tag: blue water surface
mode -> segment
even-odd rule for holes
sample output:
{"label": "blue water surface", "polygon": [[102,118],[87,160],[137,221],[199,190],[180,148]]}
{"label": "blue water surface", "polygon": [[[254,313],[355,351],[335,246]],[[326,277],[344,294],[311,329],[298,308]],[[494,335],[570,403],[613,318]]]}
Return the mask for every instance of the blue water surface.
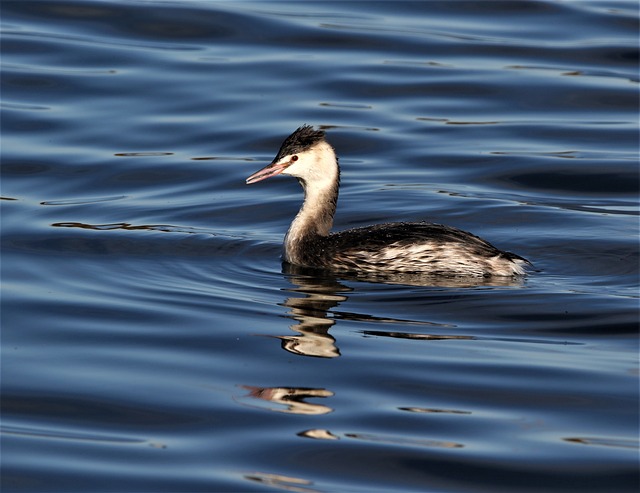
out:
{"label": "blue water surface", "polygon": [[[403,2],[1,1],[2,389],[2,492],[224,492],[229,491],[364,492],[635,492],[639,486],[638,349],[638,4],[632,1]],[[335,230],[387,221],[433,221],[466,229],[531,260],[534,266],[524,280],[456,281],[405,277],[378,279],[303,270],[280,263],[282,239],[303,198],[296,180],[278,177],[247,188],[244,179],[271,160],[285,137],[303,123],[322,126],[340,156],[342,179]]]}

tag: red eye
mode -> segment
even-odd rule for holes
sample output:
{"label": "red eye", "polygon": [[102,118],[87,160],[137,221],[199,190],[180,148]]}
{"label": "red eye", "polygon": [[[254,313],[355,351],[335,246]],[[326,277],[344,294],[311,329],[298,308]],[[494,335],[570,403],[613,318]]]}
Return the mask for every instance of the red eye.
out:
{"label": "red eye", "polygon": [[297,155],[293,155],[291,159],[291,161],[295,161],[294,162],[298,160],[298,156]]}

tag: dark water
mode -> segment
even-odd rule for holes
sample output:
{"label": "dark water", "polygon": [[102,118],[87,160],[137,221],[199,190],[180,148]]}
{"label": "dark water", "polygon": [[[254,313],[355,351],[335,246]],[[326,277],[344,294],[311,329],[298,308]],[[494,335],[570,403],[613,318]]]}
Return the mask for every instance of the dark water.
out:
{"label": "dark water", "polygon": [[[638,486],[638,2],[190,2],[2,1],[2,492],[146,491],[446,492],[635,491]],[[302,199],[296,180],[279,178],[247,188],[243,179],[271,159],[285,136],[302,123],[324,125],[342,160],[342,187],[336,229],[392,220],[433,220],[469,230],[532,260],[536,268],[524,281],[481,285],[342,278],[283,268],[279,259],[281,240]]]}

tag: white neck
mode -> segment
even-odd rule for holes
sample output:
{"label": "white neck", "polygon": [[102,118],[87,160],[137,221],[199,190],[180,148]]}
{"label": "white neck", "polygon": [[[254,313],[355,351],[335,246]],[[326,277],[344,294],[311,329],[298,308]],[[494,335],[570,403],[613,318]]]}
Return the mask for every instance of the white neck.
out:
{"label": "white neck", "polygon": [[333,149],[327,142],[322,142],[304,156],[304,172],[290,173],[298,179],[305,193],[303,205],[294,219],[287,233],[284,243],[284,259],[292,263],[297,263],[296,258],[304,240],[316,236],[328,236],[332,226],[338,198],[339,180],[339,169],[337,159]]}

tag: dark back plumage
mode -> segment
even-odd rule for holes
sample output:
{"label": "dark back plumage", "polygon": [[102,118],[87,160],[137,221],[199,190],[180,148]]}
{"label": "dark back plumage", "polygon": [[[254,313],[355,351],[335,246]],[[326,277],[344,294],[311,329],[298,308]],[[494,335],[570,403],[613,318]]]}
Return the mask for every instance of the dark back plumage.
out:
{"label": "dark back plumage", "polygon": [[277,161],[286,156],[302,152],[310,148],[325,139],[325,132],[321,130],[316,130],[311,126],[307,125],[303,125],[293,132],[290,136],[285,139],[278,152],[274,161]]}
{"label": "dark back plumage", "polygon": [[[444,225],[422,222],[418,223],[385,223],[337,232],[324,237],[310,237],[300,245],[304,265],[362,272],[369,271],[428,272],[433,275],[467,275],[484,276],[491,275],[500,265],[505,266],[530,263],[525,259],[510,252],[501,251],[485,240],[468,232]],[[388,255],[390,249],[394,251],[393,255]]]}

